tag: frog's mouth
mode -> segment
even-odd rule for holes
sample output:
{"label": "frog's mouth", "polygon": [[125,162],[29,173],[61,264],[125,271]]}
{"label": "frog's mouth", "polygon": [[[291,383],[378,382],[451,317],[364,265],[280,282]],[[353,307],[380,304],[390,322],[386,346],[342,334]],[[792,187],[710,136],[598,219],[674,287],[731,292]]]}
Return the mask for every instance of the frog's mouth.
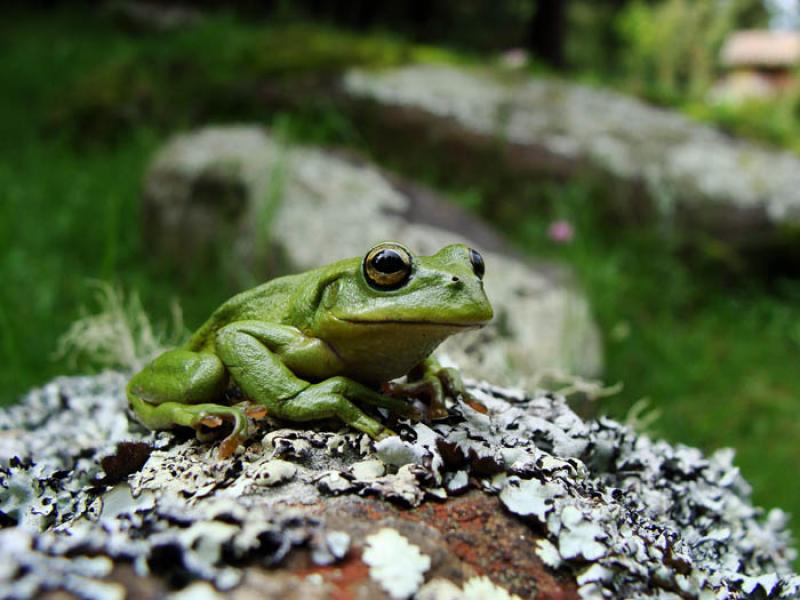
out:
{"label": "frog's mouth", "polygon": [[486,325],[489,321],[467,322],[455,322],[422,320],[408,320],[398,319],[378,320],[343,318],[337,317],[338,320],[351,324],[372,326],[385,325],[404,325],[432,327],[439,327],[463,329],[469,329],[480,328]]}

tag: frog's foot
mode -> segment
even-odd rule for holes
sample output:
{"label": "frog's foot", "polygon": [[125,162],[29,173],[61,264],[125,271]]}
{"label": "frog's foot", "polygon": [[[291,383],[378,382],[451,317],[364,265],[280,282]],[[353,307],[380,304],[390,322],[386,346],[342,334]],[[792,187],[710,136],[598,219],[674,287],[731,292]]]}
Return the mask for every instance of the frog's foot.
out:
{"label": "frog's foot", "polygon": [[232,455],[247,436],[248,430],[247,415],[248,409],[214,404],[197,404],[199,405],[183,406],[182,424],[195,428],[197,440],[208,441],[217,437],[214,432],[223,425],[226,421],[231,422],[233,426],[231,431],[220,443],[218,450],[218,458],[224,459]]}
{"label": "frog's foot", "polygon": [[[220,442],[218,453],[219,459],[224,459],[232,455],[247,436],[247,422],[245,418],[244,423],[244,428],[241,428],[238,417],[233,419],[234,423],[234,428],[232,432]],[[246,417],[255,420],[260,420],[266,417],[268,411],[265,407],[251,404],[242,408],[234,407],[237,411],[242,411]],[[201,420],[202,425],[209,427],[209,421],[216,423],[210,427],[217,427],[222,424],[223,418],[215,414],[216,415],[208,415]],[[196,435],[200,440],[202,434],[199,428]]]}
{"label": "frog's foot", "polygon": [[461,377],[460,373],[457,369],[450,367],[445,367],[439,370],[438,375],[442,381],[447,395],[453,398],[459,398],[466,404],[475,410],[484,414],[489,412],[487,407],[479,400],[468,391]]}
{"label": "frog's foot", "polygon": [[[333,377],[318,385],[328,385],[340,390],[347,400],[382,408],[402,417],[415,421],[421,420],[423,416],[414,404],[403,399],[380,393],[364,385],[344,377]],[[391,435],[395,435],[392,431]]]}
{"label": "frog's foot", "polygon": [[438,420],[447,418],[449,414],[445,405],[445,391],[442,382],[438,377],[432,376],[427,376],[420,380],[401,383],[392,382],[384,385],[384,392],[391,396],[401,396],[414,398],[422,401],[427,404],[427,420]]}
{"label": "frog's foot", "polygon": [[389,383],[384,388],[385,393],[394,396],[406,396],[426,401],[428,406],[428,417],[431,421],[447,418],[449,414],[444,401],[448,397],[455,399],[461,398],[465,403],[475,409],[485,413],[487,409],[466,390],[458,370],[453,368],[446,367],[433,370],[427,370],[423,372],[410,374],[409,381],[402,383]]}

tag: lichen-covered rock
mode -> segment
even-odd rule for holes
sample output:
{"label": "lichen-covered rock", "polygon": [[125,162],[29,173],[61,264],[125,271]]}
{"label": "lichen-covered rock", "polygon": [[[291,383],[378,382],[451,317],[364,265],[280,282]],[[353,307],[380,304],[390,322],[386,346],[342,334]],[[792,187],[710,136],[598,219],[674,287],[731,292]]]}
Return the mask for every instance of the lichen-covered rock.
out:
{"label": "lichen-covered rock", "polygon": [[[0,415],[0,598],[33,598],[48,590],[61,590],[83,598],[161,597],[304,598],[636,598],[792,598],[800,596],[800,577],[792,573],[785,514],[776,509],[766,514],[749,504],[749,489],[726,449],[707,456],[692,448],[654,441],[606,418],[585,423],[568,408],[563,399],[546,393],[532,394],[469,381],[470,391],[488,407],[487,415],[459,402],[449,404],[450,418],[431,424],[397,422],[398,436],[377,445],[361,433],[315,425],[299,430],[267,419],[258,423],[240,452],[219,462],[212,445],[169,432],[148,432],[127,416],[123,374],[107,373],[92,377],[61,378],[32,393]],[[134,473],[116,472],[127,460],[103,460],[111,455],[146,457]]]}
{"label": "lichen-covered rock", "polygon": [[530,170],[564,174],[575,173],[589,165],[635,185],[642,184],[659,210],[680,210],[697,224],[717,231],[748,235],[771,232],[778,223],[800,223],[800,158],[789,152],[767,149],[750,142],[736,140],[715,129],[692,120],[676,112],[652,107],[634,98],[606,90],[549,79],[491,74],[458,66],[419,65],[372,72],[355,69],[344,78],[343,87],[351,97],[372,99],[390,108],[385,118],[395,119],[398,108],[415,110],[428,116],[419,126],[431,130],[437,121],[448,125],[436,131],[440,137],[450,134],[472,136],[472,142],[501,139],[513,146],[508,159]]}
{"label": "lichen-covered rock", "polygon": [[284,145],[259,127],[206,128],[171,139],[157,155],[146,176],[144,200],[150,249],[191,270],[210,252],[221,252],[226,268],[232,275],[247,270],[261,277],[305,270],[343,258],[362,255],[377,242],[398,239],[420,254],[432,254],[448,243],[466,242],[483,252],[487,261],[486,286],[497,315],[494,324],[480,331],[457,336],[445,343],[444,349],[475,375],[499,382],[517,382],[534,373],[555,371],[595,377],[603,366],[599,337],[586,301],[564,270],[545,263],[524,262],[510,252],[500,237],[477,220],[431,192],[391,176],[371,165],[327,151]]}

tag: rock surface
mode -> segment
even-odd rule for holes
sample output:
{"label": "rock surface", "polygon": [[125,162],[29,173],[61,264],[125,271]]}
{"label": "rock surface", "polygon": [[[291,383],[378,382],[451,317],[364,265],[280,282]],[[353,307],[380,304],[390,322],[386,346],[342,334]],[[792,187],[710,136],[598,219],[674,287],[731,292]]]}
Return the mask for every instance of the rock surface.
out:
{"label": "rock surface", "polygon": [[223,249],[222,258],[229,273],[250,272],[260,277],[309,269],[343,258],[362,255],[377,242],[398,239],[419,254],[431,254],[450,243],[465,242],[482,251],[487,262],[486,287],[496,313],[494,323],[481,331],[457,336],[445,343],[444,349],[475,376],[511,384],[548,370],[595,377],[602,368],[602,346],[586,301],[565,270],[548,264],[525,262],[511,252],[501,238],[488,227],[430,191],[387,174],[376,167],[340,153],[284,145],[258,127],[207,128],[173,138],[156,156],[146,176],[144,200],[150,248],[187,269],[196,268],[201,256]]}
{"label": "rock surface", "polygon": [[124,27],[137,32],[154,33],[166,33],[197,25],[203,21],[204,14],[188,5],[183,6],[172,3],[159,3],[146,0],[116,0],[107,4],[106,9]]}
{"label": "rock surface", "polygon": [[780,225],[800,223],[800,158],[789,152],[766,149],[750,142],[735,139],[673,111],[655,108],[631,97],[582,85],[510,74],[503,76],[453,66],[420,65],[374,72],[358,70],[350,72],[342,81],[346,93],[355,98],[367,98],[389,108],[384,114],[384,122],[402,120],[404,128],[415,123],[418,131],[441,140],[458,137],[472,144],[509,142],[505,158],[519,168],[568,176],[588,167],[599,170],[643,188],[658,211],[677,212],[689,218],[692,223],[732,237],[770,233]]}
{"label": "rock surface", "polygon": [[57,379],[0,414],[0,597],[30,598],[61,590],[84,598],[224,597],[347,598],[662,598],[790,598],[800,596],[800,578],[791,572],[792,551],[781,510],[764,513],[748,502],[748,489],[726,449],[705,457],[696,449],[653,441],[607,419],[585,422],[570,411],[563,399],[546,393],[531,394],[470,381],[470,389],[488,408],[486,415],[458,402],[451,404],[449,419],[431,425],[397,422],[398,435],[376,444],[363,435],[335,426],[292,429],[291,424],[261,421],[239,454],[218,462],[213,446],[170,433],[149,433],[127,417],[124,396],[125,375],[110,372],[96,376]]}

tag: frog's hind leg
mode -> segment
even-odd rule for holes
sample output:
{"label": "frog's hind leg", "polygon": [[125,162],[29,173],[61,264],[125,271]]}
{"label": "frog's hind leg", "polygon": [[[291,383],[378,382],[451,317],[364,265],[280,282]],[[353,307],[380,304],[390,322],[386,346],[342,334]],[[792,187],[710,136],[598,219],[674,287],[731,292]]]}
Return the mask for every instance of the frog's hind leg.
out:
{"label": "frog's hind leg", "polygon": [[223,396],[228,384],[228,374],[223,364],[216,355],[209,353],[200,353],[177,349],[160,355],[132,378],[127,387],[127,395],[131,408],[142,423],[150,429],[168,429],[176,426],[186,426],[198,429],[208,417],[217,417],[232,420],[234,427],[232,432],[222,443],[219,453],[226,455],[234,450],[242,438],[246,436],[247,420],[242,409],[213,402]]}
{"label": "frog's hind leg", "polygon": [[307,421],[335,417],[376,439],[393,434],[381,424],[366,414],[353,402],[362,402],[405,413],[409,413],[410,407],[399,400],[385,397],[345,377],[332,377],[316,384],[298,378],[286,365],[276,351],[289,346],[310,347],[305,359],[321,362],[336,360],[327,348],[314,343],[294,327],[253,321],[244,321],[225,326],[217,335],[215,342],[216,350],[232,377],[248,398],[266,407],[272,416],[292,421]]}

